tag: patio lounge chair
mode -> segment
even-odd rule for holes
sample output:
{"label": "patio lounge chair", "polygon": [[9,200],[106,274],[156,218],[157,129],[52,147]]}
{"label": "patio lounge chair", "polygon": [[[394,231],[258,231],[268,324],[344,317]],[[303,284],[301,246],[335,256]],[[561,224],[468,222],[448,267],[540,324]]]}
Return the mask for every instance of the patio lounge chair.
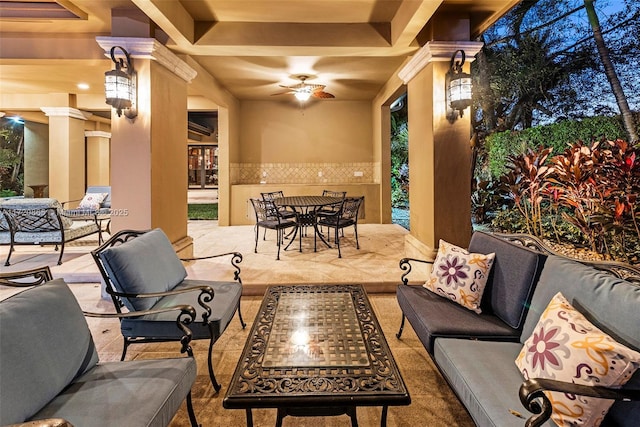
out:
{"label": "patio lounge chair", "polygon": [[[160,228],[148,231],[124,230],[117,233],[91,253],[98,267],[117,311],[122,312],[124,307],[130,311],[151,310],[160,307],[179,305],[195,306],[197,318],[190,326],[193,339],[209,339],[208,365],[211,382],[216,392],[221,388],[215,377],[212,361],[213,345],[226,329],[237,310],[242,327],[246,327],[240,311],[242,288],[239,264],[242,260],[242,254],[235,252],[182,260],[200,260],[229,256],[234,272],[232,281],[195,280],[186,278],[187,273],[165,233]],[[121,360],[125,359],[128,346],[135,343],[159,342],[180,340],[183,336],[175,329],[175,318],[167,314],[160,314],[121,319],[121,330],[124,340],[124,345]]]}

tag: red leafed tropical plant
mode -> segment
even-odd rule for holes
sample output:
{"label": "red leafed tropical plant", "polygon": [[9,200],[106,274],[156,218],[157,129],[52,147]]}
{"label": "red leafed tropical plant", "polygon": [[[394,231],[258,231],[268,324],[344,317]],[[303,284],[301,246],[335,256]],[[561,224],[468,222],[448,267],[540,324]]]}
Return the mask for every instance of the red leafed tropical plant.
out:
{"label": "red leafed tropical plant", "polygon": [[549,185],[547,178],[552,170],[545,164],[551,152],[552,148],[540,148],[536,151],[528,150],[527,154],[508,157],[509,162],[507,166],[508,172],[501,179],[501,183],[508,196],[514,201],[517,208],[525,220],[528,233],[541,237],[543,234],[541,205],[545,188]]}

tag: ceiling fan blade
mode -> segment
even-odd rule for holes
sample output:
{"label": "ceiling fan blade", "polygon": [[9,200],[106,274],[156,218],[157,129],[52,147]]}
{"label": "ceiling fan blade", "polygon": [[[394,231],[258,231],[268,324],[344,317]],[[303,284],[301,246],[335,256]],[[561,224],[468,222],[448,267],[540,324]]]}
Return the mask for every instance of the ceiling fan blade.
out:
{"label": "ceiling fan blade", "polygon": [[312,96],[316,98],[325,99],[335,98],[336,97],[332,94],[321,90],[316,90],[318,91],[313,92]]}
{"label": "ceiling fan blade", "polygon": [[295,94],[295,91],[291,90],[287,90],[287,91],[280,92],[271,94],[271,96],[285,95],[288,94]]}

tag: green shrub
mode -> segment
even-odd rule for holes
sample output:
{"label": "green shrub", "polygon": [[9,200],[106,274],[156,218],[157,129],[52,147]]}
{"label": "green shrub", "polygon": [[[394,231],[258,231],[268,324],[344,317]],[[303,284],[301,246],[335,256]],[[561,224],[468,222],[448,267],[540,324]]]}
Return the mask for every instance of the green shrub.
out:
{"label": "green shrub", "polygon": [[553,124],[533,127],[522,131],[507,131],[493,134],[486,137],[485,144],[488,158],[487,162],[491,178],[497,179],[507,171],[508,157],[526,154],[528,149],[535,150],[540,147],[553,148],[552,155],[561,153],[571,144],[579,140],[586,141],[603,139],[613,140],[627,138],[620,116],[612,117],[599,116],[584,119],[580,121],[563,121]]}

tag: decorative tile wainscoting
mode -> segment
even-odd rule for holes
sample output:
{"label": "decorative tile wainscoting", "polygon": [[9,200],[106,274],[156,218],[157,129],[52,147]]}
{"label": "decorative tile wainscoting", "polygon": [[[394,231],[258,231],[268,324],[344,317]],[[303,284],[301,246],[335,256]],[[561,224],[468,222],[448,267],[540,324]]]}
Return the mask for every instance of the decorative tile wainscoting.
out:
{"label": "decorative tile wainscoting", "polygon": [[331,184],[380,183],[380,163],[363,162],[361,163],[230,163],[230,180],[232,185],[245,184]]}

